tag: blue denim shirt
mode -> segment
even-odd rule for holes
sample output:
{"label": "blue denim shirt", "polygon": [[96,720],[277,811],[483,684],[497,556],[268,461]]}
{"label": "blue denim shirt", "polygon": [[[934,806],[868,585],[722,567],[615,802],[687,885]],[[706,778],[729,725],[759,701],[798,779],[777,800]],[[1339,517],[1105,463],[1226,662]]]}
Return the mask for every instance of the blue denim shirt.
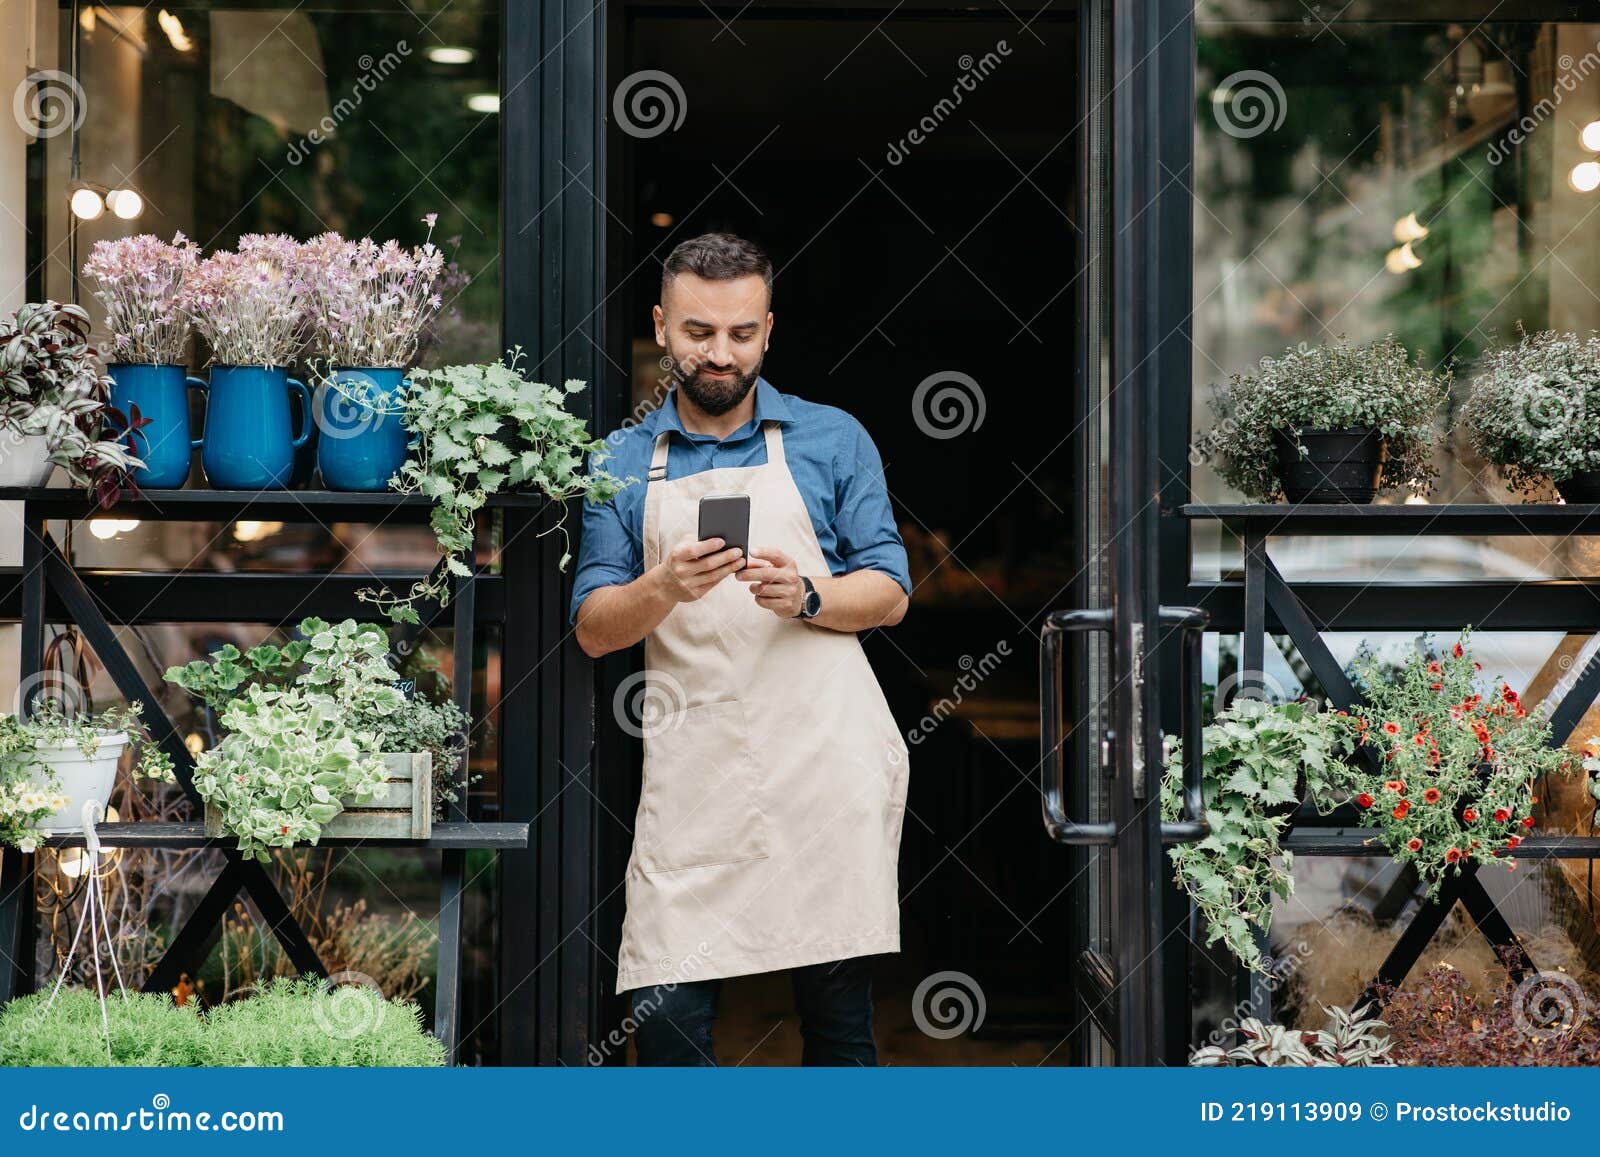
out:
{"label": "blue denim shirt", "polygon": [[781,393],[761,377],[755,385],[755,418],[725,438],[687,432],[678,417],[676,387],[661,406],[633,426],[612,433],[607,440],[612,456],[600,466],[619,477],[638,479],[609,502],[584,504],[581,543],[570,612],[573,622],[586,597],[600,587],[628,583],[643,573],[642,530],[647,475],[656,435],[670,430],[667,478],[680,478],[708,469],[763,465],[767,458],[761,423],[769,419],[781,423],[785,460],[808,511],[831,575],[875,568],[891,576],[910,594],[907,556],[893,516],[878,450],[861,424],[843,410]]}

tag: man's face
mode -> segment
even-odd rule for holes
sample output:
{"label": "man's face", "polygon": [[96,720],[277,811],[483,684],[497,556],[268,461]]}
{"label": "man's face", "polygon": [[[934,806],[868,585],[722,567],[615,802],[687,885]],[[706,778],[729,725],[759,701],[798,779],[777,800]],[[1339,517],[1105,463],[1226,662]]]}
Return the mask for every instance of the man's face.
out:
{"label": "man's face", "polygon": [[671,355],[680,376],[680,389],[695,405],[711,416],[723,415],[741,403],[755,384],[769,342],[773,319],[764,280],[755,274],[730,280],[712,281],[684,272],[668,282],[662,303],[653,309],[657,342]]}

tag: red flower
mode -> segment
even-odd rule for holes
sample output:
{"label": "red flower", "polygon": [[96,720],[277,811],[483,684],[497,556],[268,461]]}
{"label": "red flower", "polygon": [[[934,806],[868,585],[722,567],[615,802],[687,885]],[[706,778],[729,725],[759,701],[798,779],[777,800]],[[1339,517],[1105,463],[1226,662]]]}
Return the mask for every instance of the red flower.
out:
{"label": "red flower", "polygon": [[1375,801],[1373,796],[1367,793],[1363,793],[1358,796],[1357,802],[1361,808],[1368,808],[1372,807]]}
{"label": "red flower", "polygon": [[1423,794],[1423,798],[1424,802],[1430,804],[1438,802],[1441,793],[1436,789],[1428,788]]}
{"label": "red flower", "polygon": [[1458,641],[1453,648],[1453,653],[1455,657],[1460,658],[1465,654],[1461,644]]}
{"label": "red flower", "polygon": [[1394,809],[1392,815],[1397,819],[1404,819],[1409,811],[1410,803],[1406,800],[1402,800]]}
{"label": "red flower", "polygon": [[1442,683],[1435,682],[1430,684],[1430,689],[1435,692],[1442,690]]}
{"label": "red flower", "polygon": [[1468,808],[1463,811],[1463,818],[1465,822],[1470,823],[1474,822],[1478,819],[1476,809]]}
{"label": "red flower", "polygon": [[1514,850],[1522,842],[1521,837],[1511,836],[1507,840],[1508,848]]}
{"label": "red flower", "polygon": [[1504,823],[1508,821],[1511,817],[1509,810],[1503,807],[1495,810],[1493,818],[1497,822]]}
{"label": "red flower", "polygon": [[289,831],[288,825],[280,825],[280,834],[287,834]]}
{"label": "red flower", "polygon": [[1421,747],[1427,745],[1427,735],[1420,733],[1413,737],[1413,741],[1415,745]]}
{"label": "red flower", "polygon": [[1434,674],[1436,675],[1441,673],[1441,664],[1437,661],[1430,661],[1427,665],[1427,670],[1429,674]]}
{"label": "red flower", "polygon": [[1386,721],[1383,725],[1383,730],[1390,735],[1395,735],[1399,733],[1401,729],[1397,723],[1390,721]]}
{"label": "red flower", "polygon": [[1535,826],[1535,821],[1533,817],[1529,816],[1522,821],[1522,826],[1525,828],[1530,829]]}
{"label": "red flower", "polygon": [[1348,712],[1344,710],[1339,710],[1335,713],[1339,716],[1344,717],[1348,717]]}
{"label": "red flower", "polygon": [[1445,858],[1447,863],[1455,863],[1461,859],[1463,853],[1458,849],[1453,847],[1446,850]]}
{"label": "red flower", "polygon": [[1419,838],[1413,837],[1407,841],[1407,847],[1410,851],[1415,852],[1420,850],[1422,846],[1422,842]]}

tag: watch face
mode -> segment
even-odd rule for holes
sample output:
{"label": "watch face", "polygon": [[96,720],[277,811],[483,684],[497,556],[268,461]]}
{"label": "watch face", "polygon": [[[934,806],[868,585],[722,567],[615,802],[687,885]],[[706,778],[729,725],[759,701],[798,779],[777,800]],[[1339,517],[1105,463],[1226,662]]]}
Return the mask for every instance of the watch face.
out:
{"label": "watch face", "polygon": [[814,589],[808,591],[805,597],[803,614],[807,617],[815,616],[820,610],[820,596]]}

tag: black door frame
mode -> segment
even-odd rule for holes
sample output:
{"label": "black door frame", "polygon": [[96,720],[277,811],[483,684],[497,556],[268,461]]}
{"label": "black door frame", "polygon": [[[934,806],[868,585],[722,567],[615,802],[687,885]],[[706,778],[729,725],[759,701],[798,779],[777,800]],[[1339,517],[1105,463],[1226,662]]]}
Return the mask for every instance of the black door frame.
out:
{"label": "black door frame", "polygon": [[[498,896],[500,991],[494,994],[504,1064],[588,1064],[591,1043],[616,1019],[610,965],[600,948],[618,917],[618,900],[599,893],[602,858],[615,854],[601,835],[604,802],[629,775],[631,755],[612,728],[596,728],[596,694],[614,686],[619,667],[593,664],[578,648],[565,619],[572,578],[557,567],[565,546],[560,535],[507,523],[503,548],[516,573],[538,576],[526,590],[507,592],[502,685],[532,709],[500,712],[503,814],[533,819],[529,850],[502,855]],[[1181,520],[1167,516],[1186,501],[1190,379],[1188,324],[1192,280],[1190,158],[1194,110],[1192,17],[1188,0],[1085,0],[1085,16],[1110,4],[1112,159],[1109,217],[1112,367],[1129,443],[1116,449],[1138,465],[1112,473],[1113,526],[1124,516],[1130,537],[1115,553],[1118,582],[1150,641],[1159,640],[1155,607],[1182,602],[1188,586],[1187,536]],[[583,378],[593,388],[575,396],[575,407],[599,432],[617,427],[626,415],[625,377],[606,358],[618,321],[605,302],[615,274],[606,249],[608,64],[617,60],[605,6],[586,0],[503,0],[501,79],[503,344],[523,347],[531,373]],[[1156,814],[1145,808],[1146,821],[1129,833],[1117,871],[1118,922],[1138,927],[1123,958],[1131,963],[1170,939],[1176,907],[1165,886]],[[1167,952],[1163,969],[1134,968],[1122,1005],[1144,1062],[1173,1057],[1186,1034],[1188,1005],[1182,953]],[[1161,708],[1160,686],[1175,686],[1176,646],[1152,644],[1142,740],[1146,797],[1154,799],[1162,728],[1177,729],[1175,695]],[[1139,643],[1123,631],[1115,644],[1130,665]],[[1119,779],[1133,798],[1132,748],[1118,744],[1130,765]],[[1122,693],[1115,712],[1131,720],[1132,702]]]}

